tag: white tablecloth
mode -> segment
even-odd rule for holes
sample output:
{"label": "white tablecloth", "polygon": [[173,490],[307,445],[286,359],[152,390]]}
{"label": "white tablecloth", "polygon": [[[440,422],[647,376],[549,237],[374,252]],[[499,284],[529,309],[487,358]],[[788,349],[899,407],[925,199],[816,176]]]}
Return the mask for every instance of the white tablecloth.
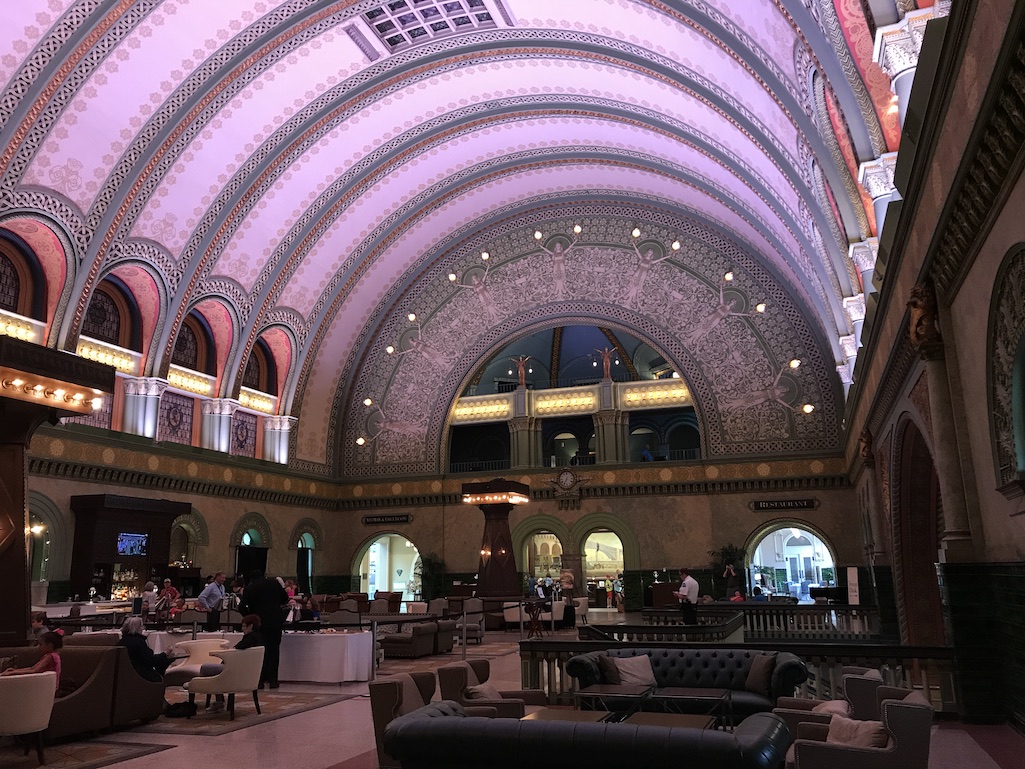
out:
{"label": "white tablecloth", "polygon": [[[175,633],[163,631],[152,631],[147,634],[147,643],[155,653],[167,652],[176,644],[182,641],[193,640],[191,632],[185,633]],[[241,638],[242,634],[238,632],[198,632],[195,640],[212,639],[223,639],[227,641],[227,648],[233,648]]]}
{"label": "white tablecloth", "polygon": [[352,633],[286,633],[282,638],[280,654],[279,679],[283,681],[299,681],[325,683],[339,683],[345,681],[370,681],[373,653],[373,639],[369,632]]}

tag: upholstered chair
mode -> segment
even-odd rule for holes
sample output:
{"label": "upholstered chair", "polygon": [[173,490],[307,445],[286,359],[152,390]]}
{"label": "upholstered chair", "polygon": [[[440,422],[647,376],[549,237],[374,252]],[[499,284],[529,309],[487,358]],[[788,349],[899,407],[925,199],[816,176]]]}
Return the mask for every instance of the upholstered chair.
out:
{"label": "upholstered chair", "polygon": [[[33,738],[40,766],[45,763],[43,734],[49,723],[55,699],[56,681],[56,672],[49,672],[19,675],[0,678],[0,736],[9,736],[20,735]],[[25,756],[29,753],[31,742],[25,741]]]}
{"label": "upholstered chair", "polygon": [[883,685],[882,676],[878,670],[851,666],[842,668],[841,677],[841,697],[826,701],[806,698],[780,697],[773,712],[785,721],[792,734],[796,736],[798,723],[811,723],[828,724],[833,714],[857,720],[879,720],[877,691]]}
{"label": "upholstered chair", "polygon": [[231,649],[212,653],[223,661],[223,670],[215,676],[200,676],[192,679],[185,685],[189,692],[189,701],[194,702],[195,694],[205,694],[208,707],[212,693],[227,695],[227,708],[230,715],[230,720],[234,720],[235,694],[251,692],[257,714],[261,713],[258,696],[258,691],[264,656],[264,647],[259,646],[246,649]]}
{"label": "upholstered chair", "polygon": [[189,641],[180,641],[174,646],[175,658],[166,671],[164,677],[165,686],[181,686],[200,674],[201,667],[205,664],[219,664],[220,660],[212,655],[213,652],[225,650],[228,645],[228,641],[221,639],[201,639]]}
{"label": "upholstered chair", "polygon": [[479,644],[483,642],[484,630],[484,608],[482,598],[468,598],[463,603],[463,611],[466,617],[460,616],[457,622],[456,637],[462,641],[463,636],[463,626],[465,621],[465,638],[467,642],[475,641]]}
{"label": "upholstered chair", "polygon": [[452,700],[465,707],[486,706],[495,708],[497,717],[504,718],[521,718],[527,713],[526,706],[535,706],[532,710],[545,706],[547,702],[545,693],[540,690],[494,691],[490,693],[477,692],[480,696],[473,697],[474,693],[466,690],[471,687],[495,688],[486,686],[490,675],[490,665],[487,659],[460,662],[438,668],[437,673],[443,700]]}

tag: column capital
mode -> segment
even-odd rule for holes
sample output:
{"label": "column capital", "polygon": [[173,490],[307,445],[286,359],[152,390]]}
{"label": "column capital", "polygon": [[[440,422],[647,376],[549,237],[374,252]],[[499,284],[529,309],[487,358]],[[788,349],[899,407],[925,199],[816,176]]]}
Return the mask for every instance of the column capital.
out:
{"label": "column capital", "polygon": [[921,41],[912,32],[905,20],[896,24],[881,27],[877,29],[873,56],[873,61],[881,67],[892,80],[904,73],[916,69],[920,51]]}
{"label": "column capital", "polygon": [[852,325],[858,322],[864,320],[866,313],[866,308],[864,294],[860,293],[853,296],[843,298],[842,305]]}
{"label": "column capital", "polygon": [[927,280],[914,286],[911,291],[907,305],[910,311],[909,334],[911,342],[927,360],[942,358],[942,337],[939,330],[936,298],[932,282]]}
{"label": "column capital", "polygon": [[839,342],[846,357],[849,359],[856,356],[858,348],[856,336],[852,334],[839,337]]}
{"label": "column capital", "polygon": [[232,416],[236,410],[240,407],[240,403],[236,400],[230,399],[203,399],[201,402],[202,414],[207,415]]}
{"label": "column capital", "polygon": [[897,152],[883,154],[874,160],[863,163],[859,166],[858,181],[868,192],[874,201],[896,191],[894,183],[894,174],[897,158]]}
{"label": "column capital", "polygon": [[272,415],[263,417],[263,425],[265,430],[287,433],[297,424],[297,418],[285,415]]}
{"label": "column capital", "polygon": [[144,396],[159,397],[167,388],[169,384],[165,379],[150,377],[122,377],[125,389],[125,394],[131,396]]}
{"label": "column capital", "polygon": [[536,428],[539,421],[537,418],[530,416],[516,416],[507,421],[508,428],[511,433],[525,432]]}
{"label": "column capital", "polygon": [[629,418],[628,413],[613,409],[602,409],[592,414],[593,422],[595,426],[604,425],[616,425],[628,423]]}
{"label": "column capital", "polygon": [[873,237],[865,240],[853,243],[849,245],[848,253],[849,257],[858,269],[859,273],[874,269],[878,255],[878,239]]}
{"label": "column capital", "polygon": [[836,371],[843,385],[851,385],[853,382],[853,373],[848,363],[836,364]]}

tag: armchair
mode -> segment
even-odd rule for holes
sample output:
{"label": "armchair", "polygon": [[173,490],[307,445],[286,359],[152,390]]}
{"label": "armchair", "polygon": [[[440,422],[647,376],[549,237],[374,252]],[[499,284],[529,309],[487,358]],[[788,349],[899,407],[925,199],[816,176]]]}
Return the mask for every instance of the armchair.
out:
{"label": "armchair", "polygon": [[[43,734],[49,723],[54,703],[56,684],[56,673],[52,672],[28,674],[0,678],[0,736],[33,735],[39,765],[45,764]],[[25,756],[29,753],[31,743],[25,742]]]}
{"label": "armchair", "polygon": [[828,725],[833,713],[856,720],[879,720],[877,690],[883,685],[882,676],[878,670],[866,668],[845,666],[842,670],[842,697],[835,700],[828,701],[790,697],[780,697],[773,712],[785,721],[792,734],[796,734],[800,723],[815,723]]}
{"label": "armchair", "polygon": [[377,598],[369,602],[369,614],[389,614],[389,601],[384,598]]}
{"label": "armchair", "polygon": [[586,597],[577,598],[573,599],[578,624],[587,624],[588,608],[588,598]]}
{"label": "armchair", "polygon": [[521,603],[506,602],[503,606],[503,617],[506,631],[514,630],[518,631],[522,625],[524,629],[529,628],[529,619]]}
{"label": "armchair", "polygon": [[552,606],[552,610],[548,612],[541,612],[539,619],[548,631],[552,629],[553,618],[556,627],[561,626],[565,612],[565,602],[553,599]]}
{"label": "armchair", "polygon": [[381,647],[386,658],[416,658],[433,654],[435,650],[439,628],[437,622],[419,622],[408,625],[405,632],[385,634],[379,636]]}
{"label": "armchair", "polygon": [[428,604],[427,613],[439,617],[448,617],[448,599],[443,597],[431,599]]}
{"label": "armchair", "polygon": [[189,694],[189,702],[194,703],[196,693],[206,694],[208,706],[211,694],[226,694],[230,720],[234,720],[235,693],[251,692],[257,714],[261,714],[258,696],[258,690],[265,649],[261,646],[245,649],[233,649],[216,652],[212,655],[222,659],[224,666],[222,672],[214,676],[203,676],[194,678],[186,684]]}
{"label": "armchair", "polygon": [[177,656],[167,669],[164,676],[164,687],[181,687],[199,674],[203,664],[219,664],[220,660],[212,655],[213,652],[224,650],[228,645],[227,640],[217,639],[203,639],[191,641],[181,641],[174,646],[177,655],[182,653],[186,656]]}
{"label": "armchair", "polygon": [[490,674],[490,667],[488,659],[461,662],[438,668],[437,673],[443,700],[452,700],[465,707],[473,707],[482,706],[495,708],[496,716],[500,718],[522,718],[526,713],[526,706],[544,707],[548,702],[543,690],[498,691],[499,698],[470,699],[467,695],[467,686],[479,686],[487,682]]}
{"label": "armchair", "polygon": [[463,625],[465,621],[465,637],[467,641],[475,640],[478,644],[482,643],[484,632],[484,607],[482,599],[476,598],[468,598],[463,603],[463,610],[466,617],[460,617],[457,623],[456,634],[461,640],[463,636]]}
{"label": "armchair", "polygon": [[880,686],[877,692],[882,725],[887,733],[886,745],[882,747],[861,747],[826,741],[830,726],[821,724],[803,723],[798,726],[797,739],[792,746],[793,763],[788,755],[787,765],[796,769],[861,769],[866,766],[875,769],[927,769],[933,710],[927,699],[917,691]]}

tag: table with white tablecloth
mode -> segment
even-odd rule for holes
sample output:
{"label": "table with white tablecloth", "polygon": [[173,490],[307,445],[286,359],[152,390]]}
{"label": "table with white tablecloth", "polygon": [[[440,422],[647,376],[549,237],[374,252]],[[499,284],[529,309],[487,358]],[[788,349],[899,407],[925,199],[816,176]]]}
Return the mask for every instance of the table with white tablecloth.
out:
{"label": "table with white tablecloth", "polygon": [[285,633],[282,638],[279,671],[279,679],[283,681],[298,681],[324,683],[340,683],[346,681],[368,681],[371,676],[373,656],[373,638],[370,632],[340,632],[336,633]]}
{"label": "table with white tablecloth", "polygon": [[[152,631],[147,634],[147,643],[155,653],[168,652],[173,646],[182,641],[194,640],[190,631],[184,633],[161,631]],[[241,632],[208,632],[204,631],[196,633],[196,640],[213,639],[221,639],[227,641],[227,648],[233,648],[243,636]]]}

